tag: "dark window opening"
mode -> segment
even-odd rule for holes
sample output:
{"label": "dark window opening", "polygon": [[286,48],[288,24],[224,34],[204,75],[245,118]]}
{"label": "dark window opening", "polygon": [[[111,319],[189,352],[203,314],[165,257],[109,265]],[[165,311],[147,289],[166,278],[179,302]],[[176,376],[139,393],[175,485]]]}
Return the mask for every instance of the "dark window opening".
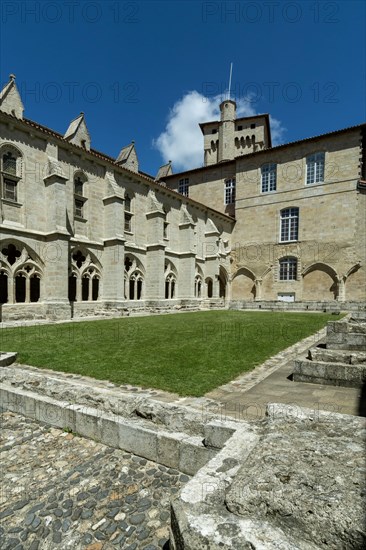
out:
{"label": "dark window opening", "polygon": [[9,244],[7,248],[3,248],[2,250],[2,254],[6,257],[10,265],[13,265],[21,255],[21,252],[18,250],[16,248],[13,244]]}
{"label": "dark window opening", "polygon": [[212,298],[213,294],[213,284],[212,280],[209,280],[207,284],[207,292],[208,298]]}
{"label": "dark window opening", "polygon": [[237,129],[239,130],[237,131],[242,131],[243,130],[243,126],[241,125],[239,125]]}
{"label": "dark window opening", "polygon": [[129,285],[129,298],[130,300],[134,300],[135,286],[135,282],[134,280],[130,280]]}
{"label": "dark window opening", "polygon": [[169,283],[167,280],[165,283],[165,299],[169,299]]}
{"label": "dark window opening", "polygon": [[13,153],[9,152],[3,155],[3,171],[9,174],[16,176],[16,158],[11,154]]}
{"label": "dark window opening", "polygon": [[133,262],[132,261],[129,257],[126,257],[125,260],[125,270],[128,272],[129,271],[131,267]]}
{"label": "dark window opening", "polygon": [[87,277],[83,277],[82,280],[82,300],[84,301],[88,301],[89,295],[89,278]]}
{"label": "dark window opening", "polygon": [[69,287],[68,291],[69,301],[72,302],[76,301],[76,277],[72,276],[70,276],[69,279]]}
{"label": "dark window opening", "polygon": [[254,123],[253,122],[250,126],[251,129],[255,129],[256,128],[256,124]]}
{"label": "dark window opening", "polygon": [[26,292],[26,280],[24,275],[20,274],[16,276],[15,281],[15,301],[18,303],[25,302]]}
{"label": "dark window opening", "polygon": [[8,299],[8,277],[6,273],[2,272],[1,274],[0,272],[0,304],[2,304],[7,303]]}
{"label": "dark window opening", "polygon": [[40,298],[40,279],[38,276],[34,276],[30,278],[30,302],[38,302]]}
{"label": "dark window opening", "polygon": [[85,257],[80,250],[73,254],[73,258],[78,268],[80,268],[85,261],[86,259]]}
{"label": "dark window opening", "polygon": [[138,280],[137,283],[137,300],[140,300],[142,296],[142,280]]}
{"label": "dark window opening", "polygon": [[3,182],[3,198],[7,200],[9,200],[13,202],[17,202],[17,183],[14,181],[8,179],[4,179]]}
{"label": "dark window opening", "polygon": [[95,277],[92,280],[92,300],[94,301],[98,300],[99,292],[99,279]]}

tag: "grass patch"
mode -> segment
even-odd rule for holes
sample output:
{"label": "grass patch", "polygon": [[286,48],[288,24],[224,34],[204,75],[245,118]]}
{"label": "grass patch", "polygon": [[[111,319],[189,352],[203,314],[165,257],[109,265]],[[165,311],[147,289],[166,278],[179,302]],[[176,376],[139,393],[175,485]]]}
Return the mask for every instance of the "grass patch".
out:
{"label": "grass patch", "polygon": [[59,324],[33,326],[1,329],[0,334],[0,350],[18,351],[18,362],[57,371],[70,372],[110,381],[119,384],[129,384],[175,392],[183,396],[200,396],[250,370],[270,357],[301,339],[314,333],[325,325],[330,320],[338,320],[338,316],[320,313],[244,312],[236,311],[212,311],[204,312]]}

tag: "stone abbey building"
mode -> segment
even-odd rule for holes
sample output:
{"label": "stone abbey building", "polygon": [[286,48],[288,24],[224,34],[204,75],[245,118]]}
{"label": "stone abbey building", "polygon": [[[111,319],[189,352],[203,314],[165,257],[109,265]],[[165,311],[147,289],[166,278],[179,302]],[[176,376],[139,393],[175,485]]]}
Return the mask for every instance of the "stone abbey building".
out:
{"label": "stone abbey building", "polygon": [[134,143],[124,147],[116,160],[93,149],[83,113],[73,120],[63,135],[23,117],[23,105],[15,83],[13,74],[0,95],[0,152],[1,192],[0,215],[0,304],[2,320],[23,319],[66,319],[72,317],[117,314],[130,311],[166,311],[173,308],[232,307],[297,307],[311,309],[336,305],[351,309],[366,303],[366,123],[272,148],[268,114],[237,119],[235,101],[223,100],[220,121],[200,123],[204,145],[204,167],[173,175],[170,163],[161,167],[155,179],[140,170]]}

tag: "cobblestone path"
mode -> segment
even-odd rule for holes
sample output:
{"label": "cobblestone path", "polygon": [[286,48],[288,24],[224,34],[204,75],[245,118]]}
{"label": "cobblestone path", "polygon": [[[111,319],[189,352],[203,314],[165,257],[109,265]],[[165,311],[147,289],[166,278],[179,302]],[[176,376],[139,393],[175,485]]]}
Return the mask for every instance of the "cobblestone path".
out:
{"label": "cobblestone path", "polygon": [[96,550],[122,548],[126,550],[151,550],[167,547],[170,512],[170,500],[190,478],[177,471],[64,431],[47,426],[10,412],[1,412],[0,458],[1,462],[0,535],[0,550],[75,549]]}

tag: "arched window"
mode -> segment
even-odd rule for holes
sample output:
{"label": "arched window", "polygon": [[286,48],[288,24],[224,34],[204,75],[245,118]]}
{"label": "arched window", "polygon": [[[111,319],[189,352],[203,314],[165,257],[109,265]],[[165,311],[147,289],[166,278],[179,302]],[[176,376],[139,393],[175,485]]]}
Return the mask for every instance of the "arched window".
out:
{"label": "arched window", "polygon": [[172,299],[175,297],[176,283],[176,279],[175,274],[171,273],[166,277],[165,284],[165,298],[168,299]]}
{"label": "arched window", "polygon": [[133,300],[139,300],[143,299],[144,270],[141,262],[134,257],[129,255],[125,257],[125,269],[124,276],[125,290],[124,294],[126,299]]}
{"label": "arched window", "polygon": [[195,279],[195,283],[194,294],[196,298],[201,298],[202,288],[202,279],[200,275],[196,275]]}
{"label": "arched window", "polygon": [[85,203],[87,199],[84,195],[84,184],[86,183],[87,179],[85,175],[81,173],[77,173],[74,177],[74,214],[76,218],[85,219]]}
{"label": "arched window", "polygon": [[137,270],[133,272],[130,276],[129,281],[129,299],[132,300],[141,300],[142,298],[143,280],[143,276],[141,272]]}
{"label": "arched window", "polygon": [[0,159],[1,181],[1,197],[12,202],[18,202],[18,183],[21,177],[21,165],[22,157],[19,151],[15,147],[6,145],[1,148]]}
{"label": "arched window", "polygon": [[213,282],[211,278],[207,278],[206,280],[207,290],[207,296],[208,298],[212,298],[213,296]]}
{"label": "arched window", "polygon": [[69,291],[68,293],[70,302],[78,301],[95,301],[99,299],[100,285],[100,281],[101,277],[99,268],[97,267],[98,261],[96,257],[92,253],[86,250],[75,249],[71,255],[71,272],[69,276]]}
{"label": "arched window", "polygon": [[279,280],[282,281],[297,280],[297,259],[293,257],[286,257],[279,260]]}

